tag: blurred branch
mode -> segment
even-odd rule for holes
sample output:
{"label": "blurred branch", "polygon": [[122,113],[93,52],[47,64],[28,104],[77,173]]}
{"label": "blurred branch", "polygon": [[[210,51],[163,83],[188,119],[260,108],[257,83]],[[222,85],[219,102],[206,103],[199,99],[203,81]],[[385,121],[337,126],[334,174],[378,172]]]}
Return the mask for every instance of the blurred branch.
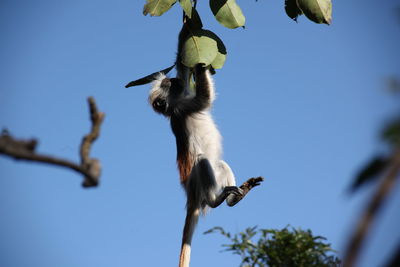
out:
{"label": "blurred branch", "polygon": [[373,221],[383,204],[386,198],[390,192],[394,185],[396,178],[400,173],[400,151],[398,148],[391,158],[387,172],[377,190],[373,196],[371,200],[364,213],[360,219],[346,250],[346,254],[343,263],[343,267],[350,267],[354,266],[357,259],[366,236]]}
{"label": "blurred branch", "polygon": [[391,259],[390,260],[385,266],[388,267],[396,267],[400,266],[400,245],[399,245],[394,253],[391,254],[393,254]]}
{"label": "blurred branch", "polygon": [[400,91],[400,80],[398,78],[394,77],[388,77],[387,80],[387,86],[388,90],[394,93],[399,93]]}
{"label": "blurred branch", "polygon": [[88,101],[90,112],[90,116],[92,125],[90,133],[84,136],[80,148],[80,153],[81,161],[80,165],[67,160],[37,153],[35,151],[37,144],[37,140],[33,139],[27,140],[18,140],[13,137],[5,130],[0,136],[0,154],[19,160],[24,160],[36,162],[40,162],[69,168],[83,175],[85,179],[82,184],[83,187],[93,187],[98,185],[101,170],[101,166],[99,160],[91,158],[89,156],[92,143],[98,138],[100,131],[100,127],[104,119],[105,115],[104,113],[98,111],[95,101],[93,97],[89,97]]}

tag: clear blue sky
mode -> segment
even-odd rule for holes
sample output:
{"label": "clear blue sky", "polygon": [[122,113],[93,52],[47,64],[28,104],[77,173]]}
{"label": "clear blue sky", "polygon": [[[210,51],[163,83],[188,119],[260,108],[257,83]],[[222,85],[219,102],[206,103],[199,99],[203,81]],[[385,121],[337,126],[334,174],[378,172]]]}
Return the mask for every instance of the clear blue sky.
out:
{"label": "clear blue sky", "polygon": [[[92,155],[102,160],[103,170],[100,187],[88,190],[80,188],[81,177],[70,170],[0,158],[0,267],[44,267],[177,266],[185,208],[185,196],[179,182],[175,161],[175,142],[167,121],[153,112],[147,102],[148,86],[124,89],[127,82],[168,66],[174,61],[176,38],[181,22],[181,11],[178,5],[161,17],[154,18],[142,16],[143,0],[30,1],[0,0],[0,128],[7,127],[16,137],[40,139],[39,151],[68,158],[77,161],[79,141],[89,128],[86,98],[92,95],[106,115],[100,139],[94,145]],[[315,234],[327,237],[335,249],[341,252],[371,190],[367,187],[351,198],[346,191],[357,171],[374,153],[382,150],[377,133],[386,120],[398,110],[398,101],[385,90],[387,76],[400,76],[400,25],[394,9],[400,1],[335,1],[332,26],[314,24],[302,16],[297,25],[284,14],[283,1],[241,0],[240,4],[247,18],[246,29],[229,30],[218,24],[211,15],[207,1],[199,1],[199,10],[205,27],[215,32],[224,40],[229,53],[226,64],[215,77],[218,94],[213,113],[224,138],[224,158],[232,166],[239,184],[251,176],[263,175],[267,180],[235,208],[219,207],[200,220],[193,242],[192,267],[213,266],[239,266],[239,256],[221,252],[225,239],[218,235],[202,235],[205,231],[217,225],[235,233],[255,224],[263,228],[282,228],[289,224],[295,227],[310,228]],[[396,185],[390,204],[383,210],[359,266],[370,267],[378,266],[400,239],[398,207],[400,200],[400,186]]]}

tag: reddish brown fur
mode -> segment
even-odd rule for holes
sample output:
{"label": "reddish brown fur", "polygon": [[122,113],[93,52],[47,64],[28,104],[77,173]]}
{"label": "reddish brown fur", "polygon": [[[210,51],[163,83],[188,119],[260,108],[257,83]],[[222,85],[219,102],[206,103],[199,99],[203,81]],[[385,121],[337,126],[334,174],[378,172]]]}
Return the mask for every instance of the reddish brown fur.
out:
{"label": "reddish brown fur", "polygon": [[178,154],[177,160],[178,168],[180,175],[180,182],[185,185],[190,175],[193,165],[193,161],[190,156],[189,152],[187,152],[181,155]]}

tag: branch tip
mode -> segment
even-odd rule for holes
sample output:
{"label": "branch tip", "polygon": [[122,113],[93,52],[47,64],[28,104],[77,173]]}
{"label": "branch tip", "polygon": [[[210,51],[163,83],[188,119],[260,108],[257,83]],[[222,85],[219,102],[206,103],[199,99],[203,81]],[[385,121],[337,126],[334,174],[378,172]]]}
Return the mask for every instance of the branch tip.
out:
{"label": "branch tip", "polygon": [[86,135],[82,139],[80,150],[81,160],[81,164],[79,165],[73,162],[59,158],[41,154],[35,152],[38,142],[36,139],[23,140],[12,137],[7,129],[3,129],[0,136],[0,154],[13,158],[16,160],[25,160],[35,162],[40,162],[69,168],[82,174],[85,178],[82,184],[83,187],[93,187],[98,185],[101,172],[101,165],[99,160],[90,158],[89,156],[92,143],[97,139],[100,133],[100,127],[106,114],[98,111],[94,97],[89,97],[88,100],[90,115],[92,124],[91,131]]}

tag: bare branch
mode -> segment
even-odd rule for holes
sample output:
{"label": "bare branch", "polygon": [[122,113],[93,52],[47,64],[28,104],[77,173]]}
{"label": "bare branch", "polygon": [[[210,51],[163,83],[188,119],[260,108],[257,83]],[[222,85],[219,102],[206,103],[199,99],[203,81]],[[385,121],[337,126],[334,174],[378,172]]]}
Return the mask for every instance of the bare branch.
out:
{"label": "bare branch", "polygon": [[96,159],[91,159],[89,156],[91,146],[94,141],[98,138],[100,131],[100,127],[104,119],[105,115],[104,113],[98,111],[95,101],[93,97],[89,97],[88,99],[90,114],[92,125],[91,132],[83,137],[80,149],[81,162],[81,166],[89,173],[82,185],[86,187],[96,186],[98,184],[98,180],[101,172],[101,167],[100,162]]}
{"label": "bare branch", "polygon": [[98,185],[101,169],[100,161],[89,156],[92,143],[98,138],[100,131],[100,127],[104,119],[105,115],[104,113],[98,111],[95,101],[93,97],[89,97],[88,100],[92,125],[90,133],[83,137],[80,148],[81,164],[77,164],[68,160],[58,158],[47,155],[39,154],[35,152],[38,141],[34,139],[28,140],[19,140],[14,138],[5,130],[0,136],[0,154],[19,160],[24,160],[36,162],[40,162],[69,168],[83,175],[85,179],[82,184],[83,187],[93,187]]}
{"label": "bare branch", "polygon": [[383,205],[386,198],[389,194],[394,185],[396,179],[400,174],[400,150],[397,150],[391,158],[391,162],[388,168],[388,170],[381,183],[372,198],[364,213],[359,220],[353,235],[350,241],[346,250],[346,254],[343,263],[343,267],[350,267],[355,266],[355,263],[358,257],[365,238],[369,231],[369,229],[373,222],[380,209]]}

